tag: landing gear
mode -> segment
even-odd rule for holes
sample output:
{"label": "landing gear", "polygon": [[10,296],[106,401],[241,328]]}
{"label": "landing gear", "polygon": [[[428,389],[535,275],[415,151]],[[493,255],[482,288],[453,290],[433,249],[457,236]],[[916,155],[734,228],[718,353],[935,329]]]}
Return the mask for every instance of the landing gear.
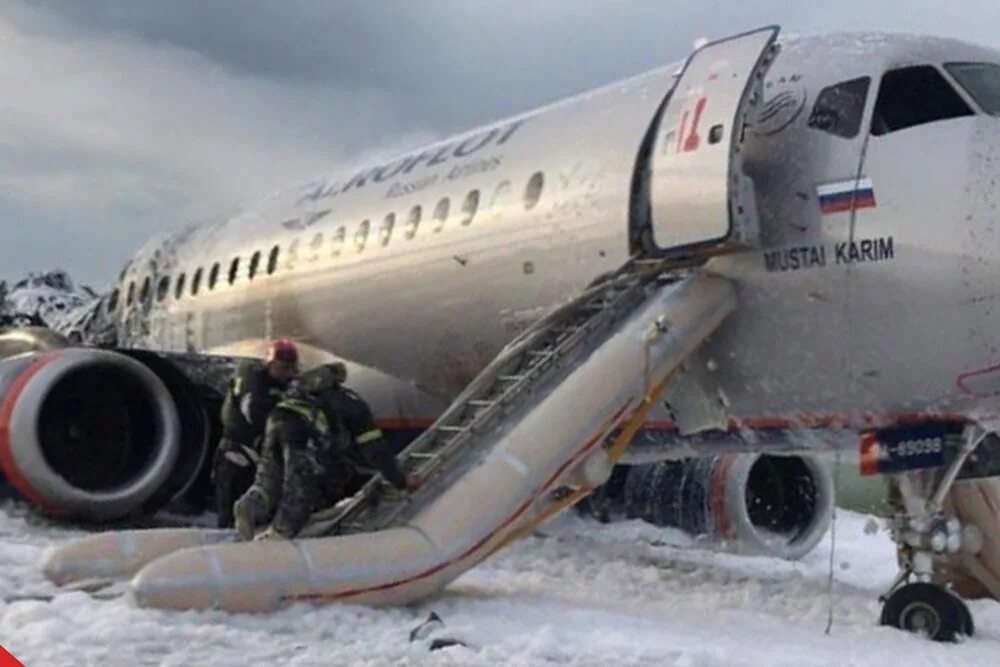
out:
{"label": "landing gear", "polygon": [[900,575],[880,601],[884,604],[881,616],[881,624],[924,635],[936,641],[955,641],[973,634],[974,624],[970,611],[963,601],[949,590],[932,582],[935,557],[975,550],[974,526],[963,527],[956,517],[946,515],[943,510],[944,499],[950,491],[962,467],[988,433],[980,426],[972,424],[965,428],[959,450],[942,472],[922,470],[899,473],[893,477],[898,487],[900,504],[893,522],[893,538],[897,543],[900,559]]}
{"label": "landing gear", "polygon": [[930,583],[916,582],[904,585],[890,594],[883,607],[881,617],[881,624],[898,628],[905,631],[923,635],[935,641],[952,642],[972,635],[974,631],[974,623],[970,612],[962,600],[944,588]]}

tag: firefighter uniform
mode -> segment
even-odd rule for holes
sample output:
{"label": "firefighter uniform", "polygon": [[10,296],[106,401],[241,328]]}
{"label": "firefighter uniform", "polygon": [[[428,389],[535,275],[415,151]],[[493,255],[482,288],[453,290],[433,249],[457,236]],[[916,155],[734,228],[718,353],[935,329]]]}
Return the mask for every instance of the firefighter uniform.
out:
{"label": "firefighter uniform", "polygon": [[369,408],[357,394],[341,386],[343,371],[335,365],[322,367],[304,378],[273,410],[268,420],[261,461],[253,486],[236,504],[236,525],[243,539],[250,539],[258,526],[270,522],[270,528],[259,537],[293,538],[304,527],[313,512],[331,506],[345,497],[348,484],[360,467],[379,472],[397,488],[406,487],[407,479],[397,465],[391,448],[375,425]]}
{"label": "firefighter uniform", "polygon": [[268,417],[273,407],[281,400],[286,384],[272,377],[266,366],[261,368],[243,365],[236,370],[230,382],[221,412],[222,436],[213,461],[216,507],[219,527],[229,527],[233,525],[233,504],[254,482],[254,473]]}
{"label": "firefighter uniform", "polygon": [[357,469],[380,473],[387,481],[398,489],[406,487],[406,478],[396,462],[396,454],[377,426],[370,407],[357,393],[343,386],[337,386],[329,398],[345,429],[350,436],[353,446],[347,452],[348,459]]}

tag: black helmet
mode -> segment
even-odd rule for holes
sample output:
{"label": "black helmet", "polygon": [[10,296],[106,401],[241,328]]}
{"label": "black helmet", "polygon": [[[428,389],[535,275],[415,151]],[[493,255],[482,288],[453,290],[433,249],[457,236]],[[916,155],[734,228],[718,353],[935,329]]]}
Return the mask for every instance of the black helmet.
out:
{"label": "black helmet", "polygon": [[325,365],[330,371],[333,381],[337,384],[343,384],[347,378],[347,367],[343,362],[337,361]]}
{"label": "black helmet", "polygon": [[301,391],[312,393],[320,393],[341,384],[346,380],[347,374],[346,366],[341,362],[324,364],[303,373],[299,377],[296,384]]}

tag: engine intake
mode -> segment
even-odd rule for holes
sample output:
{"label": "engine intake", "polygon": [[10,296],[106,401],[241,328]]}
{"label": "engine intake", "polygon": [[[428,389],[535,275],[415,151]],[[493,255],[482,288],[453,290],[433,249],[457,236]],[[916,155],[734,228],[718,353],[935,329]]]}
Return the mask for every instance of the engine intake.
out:
{"label": "engine intake", "polygon": [[9,482],[23,495],[51,514],[101,521],[120,518],[162,495],[164,487],[171,487],[172,475],[182,454],[182,422],[175,398],[163,379],[140,361],[119,353],[85,348],[65,348],[42,353],[28,353],[0,361],[0,464]]}
{"label": "engine intake", "polygon": [[831,473],[814,457],[747,454],[728,454],[720,456],[619,467],[608,482],[583,503],[583,509],[604,521],[619,516],[642,519],[659,526],[677,528],[694,537],[700,546],[743,554],[766,555],[796,560],[810,552],[822,538],[828,527],[834,496]]}

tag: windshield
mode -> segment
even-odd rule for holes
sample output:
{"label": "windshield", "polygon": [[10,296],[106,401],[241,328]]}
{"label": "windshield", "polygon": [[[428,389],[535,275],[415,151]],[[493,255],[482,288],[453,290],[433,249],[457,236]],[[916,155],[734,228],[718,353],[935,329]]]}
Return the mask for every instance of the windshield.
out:
{"label": "windshield", "polygon": [[985,111],[991,115],[1000,116],[1000,65],[988,63],[952,63],[945,65],[946,68]]}

